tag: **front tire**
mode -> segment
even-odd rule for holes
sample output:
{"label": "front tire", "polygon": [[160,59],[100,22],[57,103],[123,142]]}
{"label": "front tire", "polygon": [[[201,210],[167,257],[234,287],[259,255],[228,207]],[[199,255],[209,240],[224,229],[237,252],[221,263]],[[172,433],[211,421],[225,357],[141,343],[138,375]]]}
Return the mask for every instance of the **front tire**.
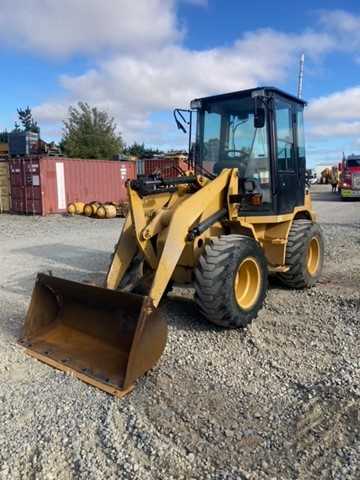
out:
{"label": "front tire", "polygon": [[200,257],[195,272],[195,299],[203,315],[211,322],[221,326],[230,328],[246,326],[256,317],[263,304],[267,292],[268,280],[267,262],[263,252],[255,240],[245,236],[235,235],[226,235],[211,240]]}

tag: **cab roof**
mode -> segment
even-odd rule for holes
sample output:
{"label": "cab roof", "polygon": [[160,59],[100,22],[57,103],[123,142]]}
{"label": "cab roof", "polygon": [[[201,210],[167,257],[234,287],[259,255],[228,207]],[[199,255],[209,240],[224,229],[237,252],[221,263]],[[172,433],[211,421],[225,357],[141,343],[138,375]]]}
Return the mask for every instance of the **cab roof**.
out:
{"label": "cab roof", "polygon": [[228,99],[232,97],[246,97],[250,96],[254,92],[259,92],[263,91],[265,96],[271,96],[275,94],[285,98],[295,103],[299,104],[303,106],[307,105],[307,102],[302,99],[290,94],[275,87],[264,86],[245,90],[238,91],[222,94],[205,97],[195,99],[192,101],[200,101],[205,103],[210,102],[219,101]]}

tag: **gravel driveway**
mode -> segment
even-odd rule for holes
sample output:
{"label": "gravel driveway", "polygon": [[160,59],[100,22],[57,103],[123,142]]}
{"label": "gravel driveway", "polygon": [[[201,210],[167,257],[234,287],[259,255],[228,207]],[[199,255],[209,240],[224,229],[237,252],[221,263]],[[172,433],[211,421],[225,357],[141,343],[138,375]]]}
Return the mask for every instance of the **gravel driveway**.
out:
{"label": "gravel driveway", "polygon": [[343,202],[325,186],[315,186],[313,190],[314,203],[326,237],[326,253],[325,270],[321,281],[315,288],[305,291],[289,291],[272,281],[264,309],[250,327],[243,331],[223,330],[207,323],[198,313],[191,299],[192,292],[177,290],[162,303],[161,307],[167,314],[170,328],[167,348],[158,366],[138,382],[133,392],[123,400],[119,400],[26,356],[16,342],[27,308],[36,272],[52,270],[54,274],[78,281],[104,275],[112,248],[120,233],[121,221],[117,219],[102,221],[78,217],[70,218],[55,216],[45,218],[0,215],[0,416],[0,479],[197,479],[359,479],[360,473],[360,202]]}

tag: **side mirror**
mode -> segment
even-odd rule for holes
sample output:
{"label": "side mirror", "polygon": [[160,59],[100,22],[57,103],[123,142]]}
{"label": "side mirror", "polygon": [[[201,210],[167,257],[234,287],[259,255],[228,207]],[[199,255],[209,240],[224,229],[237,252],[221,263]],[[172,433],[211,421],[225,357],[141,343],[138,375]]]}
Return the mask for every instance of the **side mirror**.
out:
{"label": "side mirror", "polygon": [[244,189],[246,193],[252,193],[254,192],[256,188],[256,184],[254,180],[250,179],[245,179],[244,184]]}
{"label": "side mirror", "polygon": [[263,128],[265,124],[265,113],[266,115],[265,108],[263,107],[257,107],[255,111],[254,120],[254,128]]}

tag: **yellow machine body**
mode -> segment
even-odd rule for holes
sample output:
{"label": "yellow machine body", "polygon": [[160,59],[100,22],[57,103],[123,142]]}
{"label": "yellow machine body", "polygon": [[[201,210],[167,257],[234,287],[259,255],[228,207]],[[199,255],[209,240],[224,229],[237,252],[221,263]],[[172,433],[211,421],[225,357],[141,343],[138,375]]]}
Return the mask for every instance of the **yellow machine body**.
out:
{"label": "yellow machine body", "polygon": [[[42,274],[38,275],[20,343],[27,348],[29,354],[50,365],[73,374],[81,379],[114,395],[121,396],[130,390],[137,379],[156,364],[166,346],[167,324],[157,307],[171,281],[181,284],[191,284],[193,272],[199,257],[210,239],[225,233],[236,233],[254,238],[261,246],[265,254],[270,272],[286,272],[285,256],[288,235],[294,218],[316,220],[311,205],[310,193],[306,193],[304,205],[296,208],[289,214],[274,216],[243,216],[235,204],[230,202],[230,196],[238,193],[237,168],[223,170],[213,181],[199,174],[196,178],[196,186],[179,185],[171,192],[151,194],[143,197],[128,183],[129,210],[103,287],[82,284]],[[150,287],[146,296],[120,291],[119,287],[135,256],[140,254],[147,269],[143,274]],[[225,219],[215,222],[195,238],[189,240],[189,231],[225,207],[226,211]]]}

